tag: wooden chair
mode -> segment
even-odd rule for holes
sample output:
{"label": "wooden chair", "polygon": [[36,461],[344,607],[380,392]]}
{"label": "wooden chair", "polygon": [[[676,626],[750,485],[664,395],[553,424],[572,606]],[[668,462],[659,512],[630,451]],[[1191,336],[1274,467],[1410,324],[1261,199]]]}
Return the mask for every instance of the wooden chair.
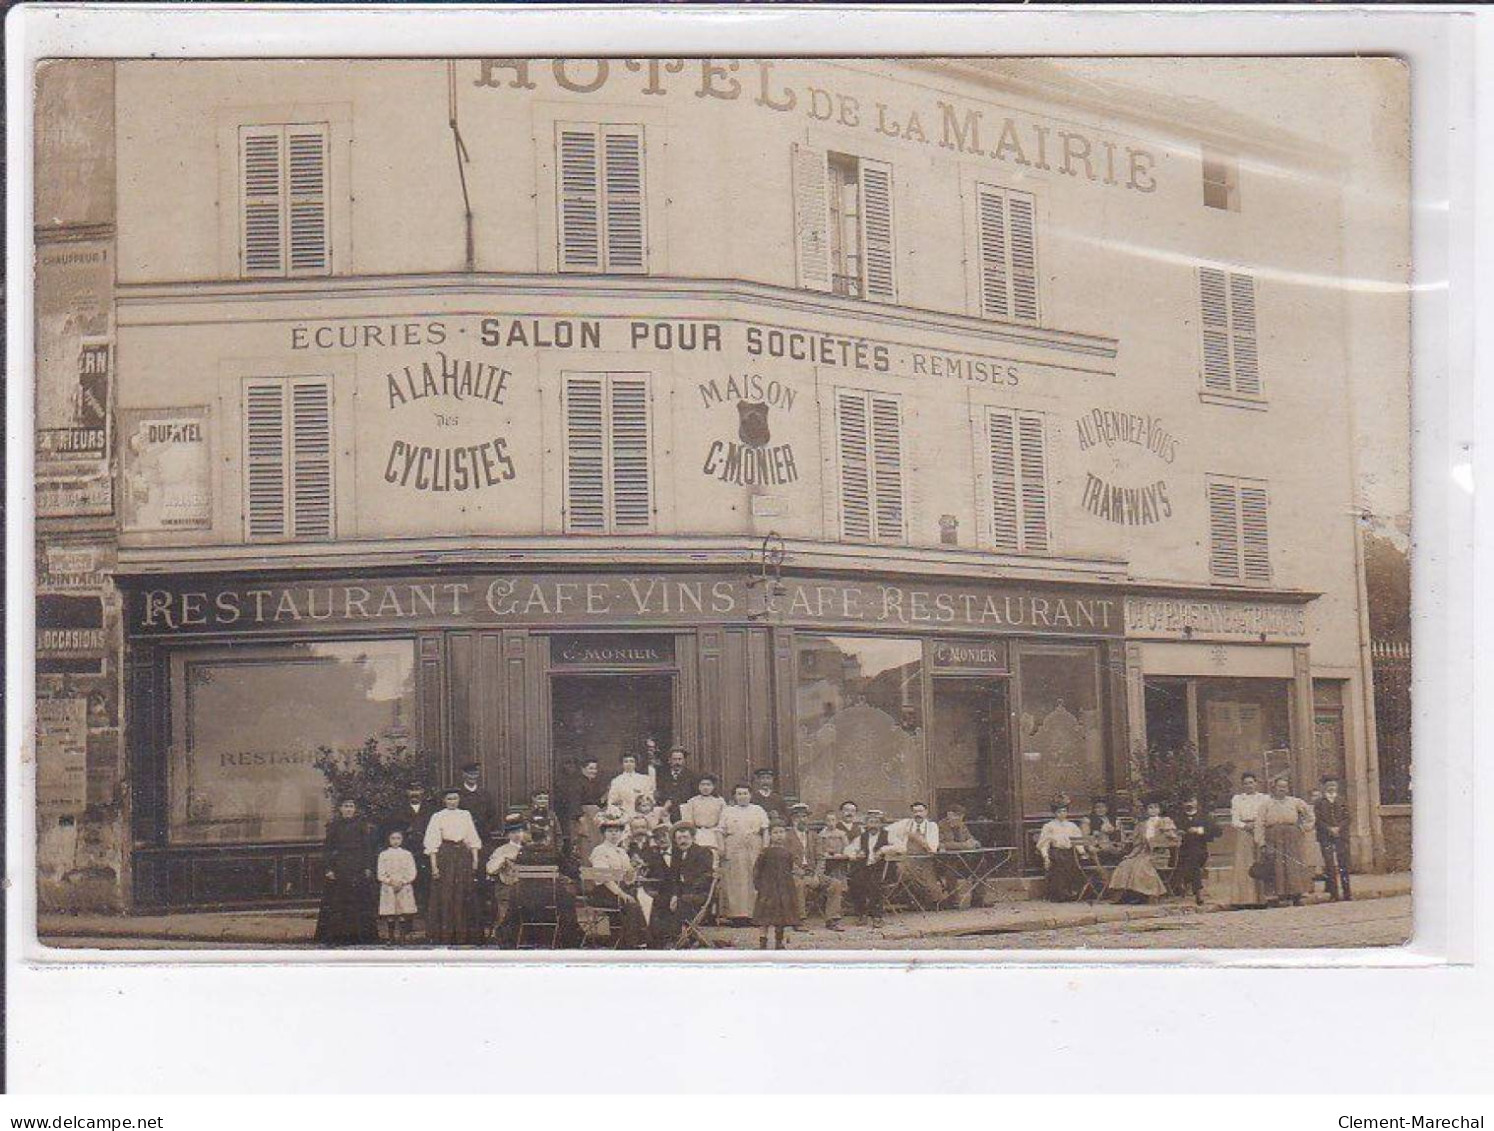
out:
{"label": "wooden chair", "polygon": [[715,916],[720,873],[718,869],[713,871],[707,896],[700,909],[688,920],[682,923],[679,934],[670,949],[709,948],[714,944],[702,934],[701,928],[707,920]]}
{"label": "wooden chair", "polygon": [[[626,873],[613,869],[605,869],[583,866],[580,870],[581,891],[577,898],[577,917],[582,933],[581,944],[583,948],[592,946],[601,948],[616,949],[620,947],[622,935],[622,909],[615,895],[605,888],[605,883],[624,880]],[[605,927],[605,934],[599,929]]]}
{"label": "wooden chair", "polygon": [[519,922],[515,943],[516,949],[558,949],[562,928],[560,886],[562,881],[558,865],[516,865],[517,885],[512,897],[517,903]]}

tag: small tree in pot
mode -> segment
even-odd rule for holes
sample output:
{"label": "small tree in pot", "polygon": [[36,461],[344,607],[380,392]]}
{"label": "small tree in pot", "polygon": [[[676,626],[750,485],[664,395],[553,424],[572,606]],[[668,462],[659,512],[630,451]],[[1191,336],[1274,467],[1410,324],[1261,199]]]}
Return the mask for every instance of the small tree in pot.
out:
{"label": "small tree in pot", "polygon": [[406,800],[405,790],[411,782],[431,783],[435,761],[426,753],[409,747],[402,741],[389,741],[370,736],[358,749],[340,751],[324,745],[318,748],[314,764],[326,780],[326,791],[334,804],[342,797],[355,797],[366,815],[373,818],[397,810]]}
{"label": "small tree in pot", "polygon": [[1187,742],[1173,750],[1156,746],[1144,752],[1138,747],[1133,753],[1133,765],[1139,761],[1144,794],[1160,797],[1169,812],[1175,812],[1189,796],[1197,796],[1203,809],[1207,811],[1227,807],[1230,800],[1234,763],[1206,764],[1195,743]]}

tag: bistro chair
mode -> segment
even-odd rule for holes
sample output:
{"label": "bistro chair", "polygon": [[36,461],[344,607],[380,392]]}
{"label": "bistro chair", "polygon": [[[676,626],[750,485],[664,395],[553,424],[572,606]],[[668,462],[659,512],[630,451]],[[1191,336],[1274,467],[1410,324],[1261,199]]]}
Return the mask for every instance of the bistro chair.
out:
{"label": "bistro chair", "polygon": [[676,949],[709,948],[716,944],[704,936],[701,929],[706,923],[714,920],[716,911],[718,886],[720,881],[719,870],[713,870],[710,886],[705,900],[699,910],[688,920],[683,922],[678,935],[671,948]]}
{"label": "bistro chair", "polygon": [[519,920],[515,944],[517,949],[558,949],[562,928],[560,887],[562,879],[557,865],[517,865],[515,869],[517,876],[517,889],[514,895]]}
{"label": "bistro chair", "polygon": [[582,933],[581,946],[608,949],[620,948],[622,936],[622,909],[616,897],[602,885],[623,878],[625,874],[615,869],[606,869],[582,866],[579,871],[581,891],[577,898],[577,917]]}

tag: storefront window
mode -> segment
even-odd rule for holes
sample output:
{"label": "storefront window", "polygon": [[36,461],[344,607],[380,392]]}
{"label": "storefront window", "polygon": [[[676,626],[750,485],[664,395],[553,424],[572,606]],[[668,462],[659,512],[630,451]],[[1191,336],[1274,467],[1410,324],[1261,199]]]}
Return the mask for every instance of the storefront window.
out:
{"label": "storefront window", "polygon": [[319,747],[352,752],[372,739],[393,744],[407,742],[414,711],[414,646],[412,641],[307,644],[180,655],[173,666],[175,730],[169,769],[170,837],[174,843],[273,842],[321,839],[330,811],[325,779],[313,763]]}
{"label": "storefront window", "polygon": [[916,639],[799,635],[796,639],[798,680],[795,696],[799,794],[818,817],[845,799],[855,800],[862,808],[882,808],[891,819],[905,815],[910,801],[929,800],[922,711],[923,684],[922,643]]}
{"label": "storefront window", "polygon": [[1087,811],[1092,798],[1107,795],[1104,728],[1099,695],[1098,651],[1089,647],[1026,647],[1020,652],[1019,763],[1023,813],[1030,818],[1046,814],[1059,794],[1067,795],[1075,812]]}
{"label": "storefront window", "polygon": [[1259,679],[1200,679],[1196,681],[1198,708],[1198,730],[1202,755],[1209,766],[1229,765],[1234,777],[1248,769],[1266,775],[1291,769],[1289,703],[1290,682],[1281,680]]}

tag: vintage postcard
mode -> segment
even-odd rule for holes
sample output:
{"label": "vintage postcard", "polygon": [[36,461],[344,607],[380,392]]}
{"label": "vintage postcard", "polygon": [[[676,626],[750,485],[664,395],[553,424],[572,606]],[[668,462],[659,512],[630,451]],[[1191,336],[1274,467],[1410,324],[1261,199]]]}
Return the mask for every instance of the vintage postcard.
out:
{"label": "vintage postcard", "polygon": [[480,58],[46,61],[35,74],[36,578],[35,889],[41,942],[55,948],[364,948],[687,953],[1397,946],[1410,939],[1409,75],[1395,59]]}

